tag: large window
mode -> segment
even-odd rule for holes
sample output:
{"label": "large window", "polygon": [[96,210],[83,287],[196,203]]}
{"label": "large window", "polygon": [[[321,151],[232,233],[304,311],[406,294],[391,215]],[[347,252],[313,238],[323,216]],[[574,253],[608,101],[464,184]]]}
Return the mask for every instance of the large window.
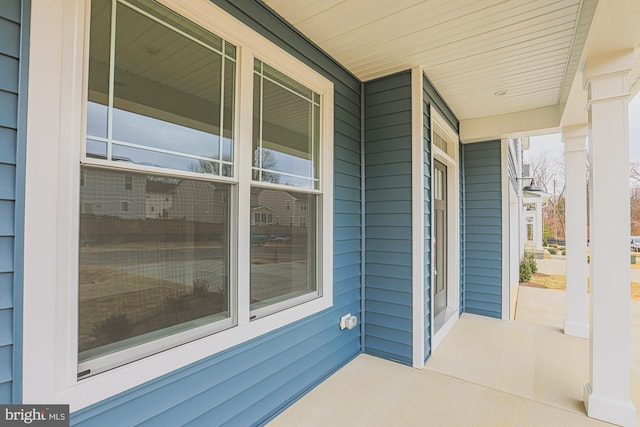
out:
{"label": "large window", "polygon": [[[298,224],[290,221],[289,226],[269,225],[264,221],[253,224],[251,231],[254,242],[269,238],[268,250],[261,245],[251,245],[251,300],[252,318],[269,313],[294,302],[302,302],[318,295],[319,289],[316,282],[317,253],[316,202],[318,196],[315,191],[319,186],[318,176],[320,121],[320,98],[318,94],[257,59],[254,62],[252,176],[252,203],[257,207],[264,207],[279,216],[286,216],[291,207],[295,213],[303,206],[310,205],[312,210],[300,217]],[[277,184],[295,188],[295,190],[271,189],[264,184]],[[314,226],[302,229],[296,225],[308,222]]]}
{"label": "large window", "polygon": [[[95,374],[173,345],[233,326],[232,311],[230,206],[233,183],[216,178],[234,176],[234,116],[236,47],[221,38],[191,23],[162,6],[147,0],[93,0],[91,6],[85,158],[81,171],[79,252],[78,377]],[[157,170],[161,174],[136,174],[111,168],[123,164]],[[182,333],[182,338],[165,339]],[[203,179],[188,179],[199,174]]]}
{"label": "large window", "polygon": [[26,173],[30,178],[25,194],[24,320],[23,400],[70,404],[73,412],[332,306],[333,153],[333,84],[208,1],[158,0],[68,0],[64,2],[36,2],[32,9],[31,51]]}
{"label": "large window", "polygon": [[[151,0],[92,0],[91,7],[86,114],[87,120],[79,197],[78,352],[78,378],[88,377],[174,346],[238,326],[238,294],[248,287],[249,321],[253,321],[321,297],[323,292],[319,271],[322,265],[317,235],[320,228],[320,160],[322,95],[258,58],[253,60],[252,139],[235,141],[236,76],[237,46],[196,25]],[[248,188],[251,193],[249,241],[242,241],[234,231],[243,228],[241,206],[234,204]],[[251,185],[239,176],[235,153],[251,149]],[[235,273],[245,257],[251,258],[249,279],[239,283]],[[296,214],[287,226],[273,224],[273,216],[286,216],[289,208]]]}

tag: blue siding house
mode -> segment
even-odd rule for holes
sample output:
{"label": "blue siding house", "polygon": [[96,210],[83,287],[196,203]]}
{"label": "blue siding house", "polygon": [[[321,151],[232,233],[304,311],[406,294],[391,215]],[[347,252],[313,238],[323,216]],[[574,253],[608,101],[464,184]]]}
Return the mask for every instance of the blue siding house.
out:
{"label": "blue siding house", "polygon": [[[431,111],[436,108],[457,133],[459,122],[424,74],[418,93],[421,97],[423,122],[416,127],[413,118],[411,70],[363,83],[261,3],[216,1],[217,6],[247,27],[333,83],[333,210],[332,214],[333,298],[329,308],[310,315],[91,404],[71,404],[73,425],[183,425],[210,425],[213,419],[216,424],[243,425],[264,423],[361,352],[413,365],[414,332],[423,335],[423,363],[431,353],[432,313],[431,165],[432,161]],[[20,57],[28,54],[29,18],[30,1],[11,1],[2,8],[2,76],[0,98],[2,109],[2,219],[0,255],[2,294],[1,374],[3,403],[21,403],[29,394],[21,366],[22,351],[21,318],[24,312],[22,273],[13,269],[21,266],[22,209],[24,194],[21,182],[25,180],[26,80],[28,63]],[[460,200],[469,205],[482,188],[500,198],[499,180],[484,176],[500,173],[499,144],[488,151],[480,144],[463,151],[469,163],[460,169],[470,191]],[[412,224],[412,136],[422,127],[422,179],[423,229],[415,230]],[[424,328],[420,331],[413,331],[413,240],[417,232],[423,240],[422,312]],[[460,280],[467,280],[467,289],[460,308],[495,316],[495,309],[480,310],[488,303],[477,289],[479,279],[500,281],[500,268],[465,278],[460,270]],[[340,330],[337,322],[345,312],[364,320],[353,330]],[[460,216],[469,225],[478,225],[482,215],[481,206]],[[473,273],[474,255],[460,251],[459,256]],[[495,168],[484,175],[476,172],[478,164],[490,163]],[[499,285],[491,296],[500,293]],[[103,6],[97,0],[93,7]]]}
{"label": "blue siding house", "polygon": [[502,316],[502,241],[500,237],[502,232],[502,203],[501,184],[502,166],[500,160],[501,141],[492,141],[463,146],[465,159],[465,223],[466,227],[465,242],[465,260],[466,270],[464,300],[464,307],[467,312],[499,318]]}
{"label": "blue siding house", "polygon": [[[506,162],[509,138],[559,126],[557,110],[567,97],[540,106],[537,98],[501,105],[498,98],[508,93],[485,76],[465,100],[463,81],[449,82],[474,67],[443,68],[454,51],[464,58],[476,55],[476,46],[457,40],[451,50],[420,45],[432,36],[422,37],[393,62],[377,52],[367,28],[380,20],[407,20],[407,36],[429,30],[390,3],[358,15],[355,2],[292,2],[248,0],[6,0],[0,3],[0,404],[69,404],[72,426],[263,425],[363,352],[421,369],[463,313],[509,319],[509,282],[514,278],[509,243],[508,185],[518,186],[514,165]],[[591,0],[570,15],[576,27],[589,29]],[[575,30],[571,44],[580,52],[587,36]],[[566,69],[576,74],[575,54],[568,48]],[[395,55],[392,35],[378,42]],[[495,93],[495,105],[482,97],[485,92]],[[460,7],[476,14],[473,1]],[[416,2],[423,15],[428,2]]]}
{"label": "blue siding house", "polygon": [[412,152],[411,147],[411,76],[408,71],[397,75],[370,82],[365,85],[365,205],[366,239],[365,314],[366,321],[365,352],[412,365],[412,274],[411,179]]}
{"label": "blue siding house", "polygon": [[0,45],[0,77],[0,401],[5,402],[13,402],[19,396],[20,376],[15,373],[20,371],[21,364],[19,348],[21,319],[18,315],[21,290],[22,270],[23,203],[24,185],[24,154],[26,107],[26,87],[25,72],[28,62],[28,54],[25,45],[28,41],[28,25],[22,25],[25,14],[28,20],[29,3],[22,5],[20,0],[4,2],[0,8],[0,34],[2,35]]}

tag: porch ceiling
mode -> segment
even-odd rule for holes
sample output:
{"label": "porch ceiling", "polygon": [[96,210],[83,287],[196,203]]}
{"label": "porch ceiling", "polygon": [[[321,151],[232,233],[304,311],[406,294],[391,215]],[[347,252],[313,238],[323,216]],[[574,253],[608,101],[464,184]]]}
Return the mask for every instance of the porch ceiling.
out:
{"label": "porch ceiling", "polygon": [[326,0],[264,0],[268,5],[362,80],[366,81],[421,65],[431,80],[460,120],[489,116],[564,104],[567,100],[598,0]]}

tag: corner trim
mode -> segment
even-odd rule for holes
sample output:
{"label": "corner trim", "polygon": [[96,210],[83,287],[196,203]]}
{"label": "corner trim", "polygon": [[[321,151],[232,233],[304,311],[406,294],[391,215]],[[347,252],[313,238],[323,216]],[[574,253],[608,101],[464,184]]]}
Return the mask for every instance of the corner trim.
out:
{"label": "corner trim", "polygon": [[509,194],[508,157],[508,139],[504,138],[501,141],[501,205],[502,213],[501,220],[502,236],[501,240],[502,260],[502,287],[501,310],[501,318],[508,320],[510,316],[510,295],[509,272],[509,245],[510,241],[509,234],[509,227],[510,223],[509,219]]}
{"label": "corner trim", "polygon": [[412,308],[412,349],[413,367],[420,369],[424,367],[424,328],[424,314],[425,310],[424,303],[424,195],[423,190],[424,173],[423,175],[424,155],[423,146],[424,142],[423,115],[422,78],[423,74],[421,67],[413,67],[411,71],[412,128]]}
{"label": "corner trim", "polygon": [[360,83],[360,151],[360,185],[361,221],[360,252],[361,261],[360,282],[361,288],[360,299],[360,325],[361,353],[364,353],[366,348],[366,321],[365,317],[366,311],[366,221],[366,159],[365,143],[366,141],[365,126],[366,121],[365,96],[365,87],[364,83]]}
{"label": "corner trim", "polygon": [[24,278],[24,231],[26,164],[26,128],[27,124],[29,55],[31,20],[31,0],[23,0],[21,14],[20,55],[19,71],[18,100],[17,142],[16,153],[16,188],[14,236],[14,271],[13,290],[14,294],[13,337],[14,337],[12,359],[13,363],[12,372],[12,402],[18,404],[23,402],[22,394],[23,384],[23,320]]}

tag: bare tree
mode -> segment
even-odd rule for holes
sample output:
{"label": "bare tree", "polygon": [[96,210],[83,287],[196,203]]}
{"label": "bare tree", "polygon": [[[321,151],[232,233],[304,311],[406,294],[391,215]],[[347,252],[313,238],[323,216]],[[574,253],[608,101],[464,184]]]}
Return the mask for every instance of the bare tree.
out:
{"label": "bare tree", "polygon": [[533,182],[544,190],[544,192],[549,194],[549,198],[544,208],[544,218],[545,225],[550,231],[554,239],[563,239],[565,235],[565,193],[564,162],[554,159],[547,155],[542,155],[535,158],[531,163],[531,171]]}
{"label": "bare tree", "polygon": [[553,194],[554,188],[558,190],[562,188],[564,184],[564,161],[555,159],[546,154],[544,154],[534,158],[530,163],[531,167],[531,174],[534,182],[543,189],[546,193]]}
{"label": "bare tree", "polygon": [[254,154],[253,167],[254,165],[253,178],[255,180],[260,180],[263,182],[280,183],[280,175],[272,172],[277,166],[277,160],[273,152],[264,148],[255,148]]}

